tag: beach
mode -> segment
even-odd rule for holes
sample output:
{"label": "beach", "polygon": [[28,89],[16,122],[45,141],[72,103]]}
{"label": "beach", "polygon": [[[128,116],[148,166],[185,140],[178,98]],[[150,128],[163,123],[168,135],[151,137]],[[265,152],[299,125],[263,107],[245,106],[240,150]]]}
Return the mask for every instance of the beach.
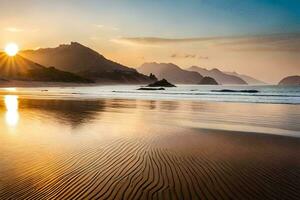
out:
{"label": "beach", "polygon": [[174,0],[154,1],[89,0],[83,1],[0,0],[0,192],[0,200],[78,200],[248,200],[300,200],[300,15],[300,0],[213,1],[203,0],[178,1]]}
{"label": "beach", "polygon": [[300,177],[300,144],[299,105],[230,103],[193,101],[118,99],[111,98],[78,100],[29,98],[15,95],[2,95],[0,106],[0,199],[299,199]]}

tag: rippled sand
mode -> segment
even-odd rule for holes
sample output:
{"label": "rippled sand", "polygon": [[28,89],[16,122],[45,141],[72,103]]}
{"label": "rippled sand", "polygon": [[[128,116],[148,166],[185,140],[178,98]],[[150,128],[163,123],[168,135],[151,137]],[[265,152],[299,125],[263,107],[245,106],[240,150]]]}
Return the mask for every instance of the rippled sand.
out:
{"label": "rippled sand", "polygon": [[[44,100],[26,100],[6,96],[1,99],[0,108],[0,199],[197,199],[300,199],[300,139],[296,136],[299,129],[299,110],[298,106],[277,105],[233,104],[174,101],[154,101],[105,99],[96,101]],[[251,133],[250,129],[259,126],[271,131],[290,130],[293,136]],[[259,118],[270,117],[259,125]],[[202,128],[200,124],[210,124]],[[240,129],[248,127],[244,132]],[[230,126],[230,130],[223,129]],[[265,110],[270,111],[269,115]]]}

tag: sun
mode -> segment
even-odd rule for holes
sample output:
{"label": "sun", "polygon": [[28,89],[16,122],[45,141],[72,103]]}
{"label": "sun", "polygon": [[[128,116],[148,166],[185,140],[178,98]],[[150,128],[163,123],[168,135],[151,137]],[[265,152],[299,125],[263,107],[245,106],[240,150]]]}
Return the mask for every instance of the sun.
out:
{"label": "sun", "polygon": [[14,43],[10,43],[6,45],[5,50],[6,54],[10,56],[14,56],[19,52],[19,48],[17,44]]}

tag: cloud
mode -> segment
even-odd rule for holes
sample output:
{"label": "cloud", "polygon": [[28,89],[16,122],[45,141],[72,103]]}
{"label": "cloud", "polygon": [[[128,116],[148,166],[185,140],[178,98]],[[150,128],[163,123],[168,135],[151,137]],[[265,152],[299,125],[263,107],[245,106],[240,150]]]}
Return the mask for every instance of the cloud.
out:
{"label": "cloud", "polygon": [[95,41],[100,39],[100,38],[96,36],[92,36],[88,39]]}
{"label": "cloud", "polygon": [[193,57],[194,59],[195,55],[196,54],[184,54],[186,55],[176,54],[177,53],[173,54],[169,57],[174,58],[186,58]]}
{"label": "cloud", "polygon": [[113,40],[115,42],[134,45],[141,45],[158,46],[172,44],[182,44],[195,43],[195,45],[209,45],[215,47],[224,48],[239,51],[289,51],[300,52],[300,33],[294,33],[292,34],[281,34],[259,35],[253,36],[219,37],[206,37],[184,38],[170,38],[148,37],[125,37]]}
{"label": "cloud", "polygon": [[15,27],[7,27],[5,28],[4,29],[4,30],[10,32],[14,33],[27,32],[37,32],[40,30],[38,29],[23,29]]}
{"label": "cloud", "polygon": [[126,42],[138,44],[162,44],[179,43],[198,42],[214,40],[218,38],[213,37],[193,38],[168,38],[150,37],[125,37],[123,38],[122,38],[117,39],[121,42]]}
{"label": "cloud", "polygon": [[99,24],[96,24],[95,27],[99,29],[107,30],[114,31],[119,31],[119,28],[115,27],[107,26]]}
{"label": "cloud", "polygon": [[200,56],[196,57],[199,59],[203,59],[208,60],[210,58],[207,56]]}
{"label": "cloud", "polygon": [[104,28],[104,25],[95,25],[96,27],[101,29]]}
{"label": "cloud", "polygon": [[181,54],[175,53],[170,56],[172,58],[189,59],[208,59],[208,58],[207,56],[203,56],[194,54]]}
{"label": "cloud", "polygon": [[14,27],[7,27],[3,29],[6,31],[15,33],[19,32],[23,32],[25,30],[23,29],[22,29]]}

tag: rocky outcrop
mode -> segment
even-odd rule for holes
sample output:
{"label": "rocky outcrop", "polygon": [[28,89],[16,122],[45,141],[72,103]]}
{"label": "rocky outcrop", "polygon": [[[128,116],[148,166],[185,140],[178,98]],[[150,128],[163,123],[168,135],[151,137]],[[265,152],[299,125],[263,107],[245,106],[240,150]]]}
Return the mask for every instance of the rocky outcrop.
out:
{"label": "rocky outcrop", "polygon": [[162,80],[154,82],[154,83],[148,85],[148,87],[176,87],[176,86],[170,83],[165,79],[162,79]]}

